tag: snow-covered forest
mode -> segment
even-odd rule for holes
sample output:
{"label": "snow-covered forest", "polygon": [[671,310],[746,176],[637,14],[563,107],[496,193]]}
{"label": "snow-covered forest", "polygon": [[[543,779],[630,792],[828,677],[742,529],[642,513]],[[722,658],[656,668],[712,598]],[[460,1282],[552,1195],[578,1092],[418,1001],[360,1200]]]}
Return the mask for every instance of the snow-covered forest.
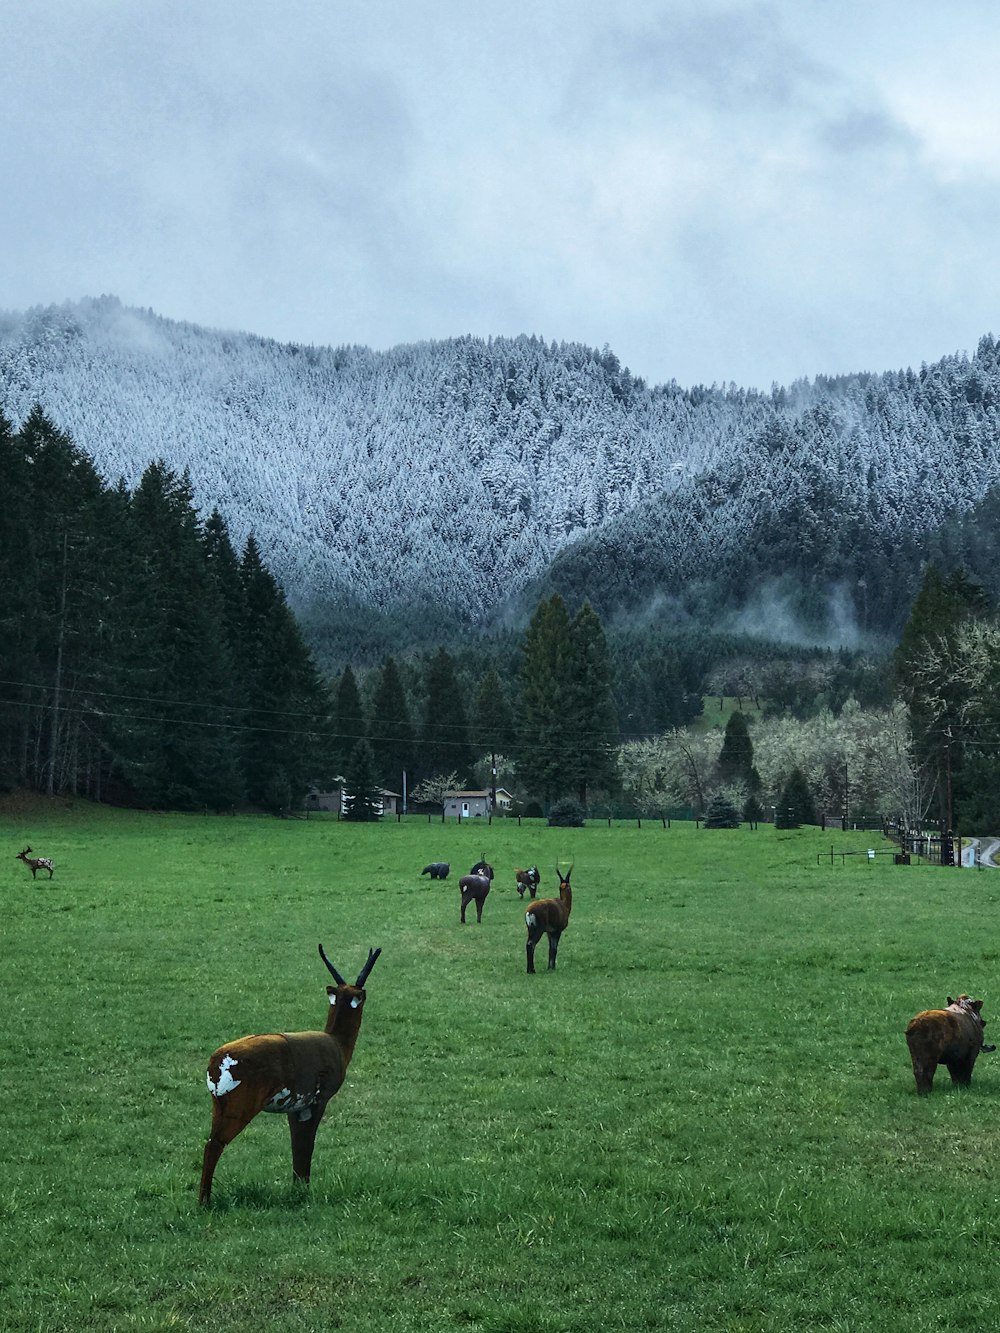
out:
{"label": "snow-covered forest", "polygon": [[251,532],[314,641],[363,619],[392,626],[394,646],[461,624],[487,628],[524,620],[541,595],[558,588],[571,603],[586,594],[609,625],[649,617],[807,635],[849,645],[867,631],[898,634],[928,556],[963,562],[992,588],[1000,567],[987,524],[976,524],[974,508],[1000,480],[1000,347],[986,335],[973,356],[950,355],[930,366],[801,383],[762,394],[727,386],[650,386],[631,376],[610,351],[537,340],[460,338],[375,352],[366,349],[303,347],[176,323],[106,298],[0,316],[0,410],[17,427],[36,403],[89,455],[106,481],[135,487],[151,459],[187,476],[203,516],[219,508],[239,548]]}

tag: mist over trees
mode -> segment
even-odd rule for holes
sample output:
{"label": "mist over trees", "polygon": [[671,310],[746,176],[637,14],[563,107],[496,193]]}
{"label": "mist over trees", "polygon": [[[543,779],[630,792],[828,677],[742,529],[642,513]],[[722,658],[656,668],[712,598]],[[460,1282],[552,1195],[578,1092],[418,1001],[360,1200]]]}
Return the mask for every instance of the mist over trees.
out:
{"label": "mist over trees", "polygon": [[[494,763],[523,800],[545,808],[566,799],[611,812],[721,808],[774,811],[797,768],[819,811],[874,811],[993,832],[1000,823],[1000,642],[1000,345],[985,336],[975,351],[913,370],[820,379],[763,394],[727,387],[646,386],[605,351],[535,339],[459,339],[376,354],[365,349],[303,349],[171,323],[107,298],[0,320],[0,484],[13,500],[0,518],[0,784],[180,808],[292,808],[306,789],[352,772],[366,786],[489,784]],[[747,707],[725,732],[698,723],[706,695]]]}
{"label": "mist over trees", "polygon": [[913,369],[825,378],[759,393],[731,386],[647,386],[605,350],[532,338],[456,339],[374,352],[364,348],[307,348],[178,324],[104,298],[0,317],[0,402],[12,422],[25,421],[37,401],[86,453],[103,482],[135,490],[151,458],[188,481],[198,510],[219,509],[239,551],[252,532],[325,671],[368,668],[412,648],[454,647],[460,635],[525,624],[539,602],[557,591],[571,608],[588,600],[610,634],[657,623],[856,648],[874,634],[892,646],[928,563],[965,568],[995,598],[1000,588],[996,515],[1000,482],[1000,349],[988,335],[974,351]]}

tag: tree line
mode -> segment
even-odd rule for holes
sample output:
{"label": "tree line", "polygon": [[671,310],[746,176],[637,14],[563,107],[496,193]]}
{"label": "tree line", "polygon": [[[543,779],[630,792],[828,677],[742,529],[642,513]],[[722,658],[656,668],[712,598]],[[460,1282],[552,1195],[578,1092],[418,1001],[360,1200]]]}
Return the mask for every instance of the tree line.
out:
{"label": "tree line", "polygon": [[19,430],[0,417],[0,488],[13,499],[0,519],[0,785],[166,808],[227,810],[245,803],[267,809],[300,807],[306,792],[346,776],[359,789],[382,785],[398,791],[404,770],[415,785],[445,774],[464,786],[475,780],[478,758],[512,766],[543,803],[570,792],[586,800],[587,790],[611,782],[618,735],[610,654],[600,621],[586,604],[571,617],[558,596],[541,606],[522,643],[520,677],[506,687],[483,654],[475,691],[470,695],[447,648],[400,664],[391,656],[364,677],[365,699],[350,665],[331,682],[320,671],[283,592],[266,567],[252,533],[237,552],[219,511],[200,519],[189,480],[157,461],[148,465],[134,489],[105,484],[86,454],[36,406]]}

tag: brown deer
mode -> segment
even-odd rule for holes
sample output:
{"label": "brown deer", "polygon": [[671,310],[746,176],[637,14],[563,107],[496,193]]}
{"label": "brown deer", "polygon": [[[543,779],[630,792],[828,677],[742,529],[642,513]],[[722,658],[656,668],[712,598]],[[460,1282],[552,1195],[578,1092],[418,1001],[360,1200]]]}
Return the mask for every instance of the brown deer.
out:
{"label": "brown deer", "polygon": [[221,1046],[210,1058],[207,1071],[208,1088],[213,1100],[211,1133],[205,1146],[199,1200],[202,1205],[210,1202],[214,1170],[225,1148],[261,1111],[287,1114],[291,1140],[293,1180],[308,1184],[317,1129],[328,1103],[343,1084],[361,1026],[366,995],[364,984],[382,949],[369,950],[369,958],[352,987],[331,964],[320,944],[319,953],[337,984],[326,988],[330,1006],[325,1030],[247,1036]]}
{"label": "brown deer", "polygon": [[947,1008],[920,1012],[911,1019],[906,1029],[906,1037],[918,1094],[930,1094],[937,1066],[942,1063],[947,1067],[953,1083],[968,1085],[971,1081],[974,1066],[980,1052],[993,1052],[997,1047],[983,1043],[984,1020],[981,1015],[983,1001],[964,994],[955,999],[947,996]]}
{"label": "brown deer", "polygon": [[540,876],[536,865],[526,869],[516,868],[515,872],[516,886],[519,897],[523,898],[525,891],[529,892],[529,900],[535,896],[535,891],[540,882]]}
{"label": "brown deer", "polygon": [[556,867],[559,884],[559,897],[531,901],[525,913],[525,921],[528,933],[526,945],[527,959],[527,973],[535,973],[534,960],[535,947],[544,934],[548,936],[549,946],[548,970],[555,970],[556,958],[561,935],[568,925],[572,907],[572,893],[570,878],[573,866],[564,874]]}
{"label": "brown deer", "polygon": [[31,871],[33,880],[39,869],[48,870],[50,880],[54,873],[54,864],[52,860],[47,858],[33,858],[29,855],[33,849],[29,846],[22,851],[15,858],[23,861]]}

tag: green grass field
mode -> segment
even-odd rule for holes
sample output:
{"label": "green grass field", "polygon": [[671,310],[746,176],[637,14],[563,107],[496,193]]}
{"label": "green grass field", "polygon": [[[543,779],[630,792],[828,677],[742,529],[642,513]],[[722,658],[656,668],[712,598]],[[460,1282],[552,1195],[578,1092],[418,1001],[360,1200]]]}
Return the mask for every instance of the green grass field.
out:
{"label": "green grass field", "polygon": [[[611,1330],[964,1330],[997,1324],[996,1246],[1000,1240],[1000,1053],[980,1057],[971,1089],[954,1089],[942,1067],[930,1098],[916,1098],[903,1032],[910,1015],[965,990],[984,999],[988,1040],[1000,1031],[995,920],[1000,882],[990,871],[946,870],[838,854],[867,848],[875,835],[623,825],[562,831],[537,824],[348,823],[184,817],[31,805],[0,812],[6,859],[0,960],[5,1008],[0,1325],[3,1330],[230,1329],[583,1333]],[[220,1159],[211,1210],[196,1206],[201,1155],[211,1116],[203,1069],[213,1048],[244,1033],[323,1026],[327,978],[317,941],[351,980],[375,944],[381,946],[354,1063],[319,1132],[310,1190],[294,1188],[284,1117],[260,1116]],[[555,973],[525,974],[523,907],[513,888],[513,866],[537,862],[551,893],[556,862],[573,863],[574,909]],[[457,877],[485,852],[498,871],[482,924],[459,925]],[[56,860],[56,878],[33,880],[14,856],[26,843]],[[418,871],[433,859],[452,861],[452,879],[433,884]]]}

